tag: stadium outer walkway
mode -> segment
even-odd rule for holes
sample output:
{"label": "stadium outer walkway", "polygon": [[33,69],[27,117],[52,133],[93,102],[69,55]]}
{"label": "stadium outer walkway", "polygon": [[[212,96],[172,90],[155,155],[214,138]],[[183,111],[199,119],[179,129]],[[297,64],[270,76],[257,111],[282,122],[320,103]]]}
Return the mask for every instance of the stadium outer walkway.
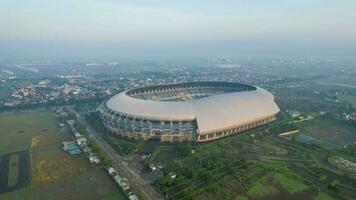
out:
{"label": "stadium outer walkway", "polygon": [[106,150],[108,154],[114,162],[113,161],[113,166],[116,166],[120,175],[127,178],[129,182],[131,189],[139,196],[144,198],[148,200],[156,200],[165,199],[159,193],[155,191],[151,184],[143,179],[140,175],[130,168],[126,161],[124,161],[122,157],[93,129],[91,127],[86,121],[84,117],[76,112],[75,110],[69,107],[70,110],[75,113],[80,121],[85,125],[95,141],[105,150]]}

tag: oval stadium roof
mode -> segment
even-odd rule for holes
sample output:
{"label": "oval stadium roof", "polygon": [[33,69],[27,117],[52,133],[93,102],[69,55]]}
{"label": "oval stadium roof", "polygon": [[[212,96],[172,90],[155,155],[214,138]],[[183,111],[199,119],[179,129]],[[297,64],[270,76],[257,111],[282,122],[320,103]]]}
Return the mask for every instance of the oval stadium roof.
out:
{"label": "oval stadium roof", "polygon": [[196,119],[198,127],[200,133],[207,133],[224,130],[230,127],[234,127],[271,116],[276,115],[280,110],[274,101],[274,96],[267,91],[259,87],[255,87],[257,90],[241,91],[214,95],[188,101],[179,101],[175,102],[169,101],[154,101],[135,98],[127,95],[127,91],[119,93],[111,98],[106,102],[106,106],[113,111],[135,117],[154,120],[172,120],[177,121],[188,120],[192,120]]}

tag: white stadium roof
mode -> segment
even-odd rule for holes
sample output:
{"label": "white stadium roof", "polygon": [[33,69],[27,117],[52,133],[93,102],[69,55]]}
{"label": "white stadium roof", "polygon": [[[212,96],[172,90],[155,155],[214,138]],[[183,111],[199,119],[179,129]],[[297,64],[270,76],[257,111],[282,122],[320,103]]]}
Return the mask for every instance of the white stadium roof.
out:
{"label": "white stadium roof", "polygon": [[272,94],[262,88],[256,87],[256,90],[232,92],[230,93],[218,94],[203,98],[186,101],[179,101],[175,102],[169,101],[154,101],[134,98],[127,95],[127,91],[120,93],[109,99],[106,103],[107,107],[114,111],[138,118],[154,120],[192,120],[196,119],[198,127],[200,133],[206,133],[215,132],[232,128],[257,120],[276,115],[280,110],[274,101],[274,98]]}

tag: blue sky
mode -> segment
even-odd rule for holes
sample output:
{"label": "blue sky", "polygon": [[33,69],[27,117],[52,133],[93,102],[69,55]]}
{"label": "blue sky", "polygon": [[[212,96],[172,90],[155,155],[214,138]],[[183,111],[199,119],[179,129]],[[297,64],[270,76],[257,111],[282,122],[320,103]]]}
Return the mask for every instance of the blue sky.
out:
{"label": "blue sky", "polygon": [[[115,0],[0,0],[0,53],[9,54],[4,48],[21,50],[18,52],[24,54],[32,48],[47,57],[45,52],[58,50],[71,52],[78,51],[82,45],[92,48],[109,48],[124,56],[124,48],[139,51],[138,47],[143,46],[141,53],[142,55],[148,52],[159,54],[176,47],[184,51],[185,47],[192,51],[204,51],[204,49],[213,49],[216,43],[218,48],[230,47],[223,54],[233,54],[240,53],[244,46],[237,46],[235,50],[232,44],[240,44],[249,41],[257,47],[260,41],[264,45],[270,45],[272,50],[276,47],[276,55],[281,48],[296,47],[301,44],[308,45],[316,50],[328,46],[337,49],[338,53],[344,46],[347,53],[352,54],[356,43],[356,1],[352,0],[211,0],[150,1],[138,0],[125,1]],[[290,44],[284,46],[272,45],[275,42]],[[203,48],[193,48],[197,46],[205,46]],[[208,55],[215,51],[207,51]],[[254,53],[252,47],[250,54]],[[111,44],[117,44],[120,48]]]}

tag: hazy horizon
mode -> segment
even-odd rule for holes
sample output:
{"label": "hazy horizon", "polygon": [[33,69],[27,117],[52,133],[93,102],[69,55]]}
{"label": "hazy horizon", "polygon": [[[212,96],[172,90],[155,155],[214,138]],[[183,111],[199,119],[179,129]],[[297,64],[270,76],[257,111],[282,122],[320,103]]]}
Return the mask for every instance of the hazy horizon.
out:
{"label": "hazy horizon", "polygon": [[164,2],[158,1],[139,1],[87,0],[51,2],[42,0],[18,1],[3,0],[0,4],[0,59],[96,59],[168,57],[238,56],[283,56],[308,57],[312,56],[353,57],[356,51],[356,12],[356,2],[349,0],[340,1],[322,0],[306,1],[308,0],[292,1],[273,0],[267,2],[255,0],[249,2],[241,0],[205,1],[201,0],[195,1]]}

